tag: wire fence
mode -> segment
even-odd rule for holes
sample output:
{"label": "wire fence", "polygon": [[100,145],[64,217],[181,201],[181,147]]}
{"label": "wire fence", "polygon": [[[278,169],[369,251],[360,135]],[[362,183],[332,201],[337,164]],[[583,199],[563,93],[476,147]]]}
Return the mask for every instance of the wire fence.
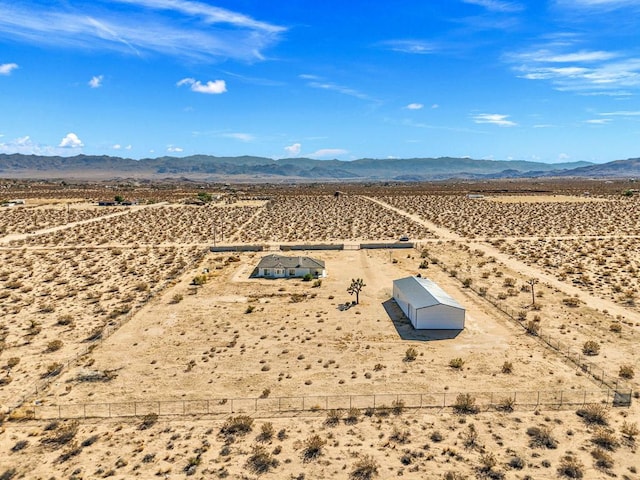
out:
{"label": "wire fence", "polygon": [[[192,266],[187,265],[171,278],[166,279],[164,282],[158,284],[150,290],[145,300],[122,316],[117,320],[111,320],[95,338],[90,340],[86,346],[84,347],[72,357],[59,363],[57,367],[33,385],[23,394],[18,398],[13,406],[9,408],[9,412],[13,411],[21,407],[30,398],[44,391],[65,369],[78,364],[80,360],[90,353],[97,346],[107,339],[118,330],[121,326],[125,324],[152,299],[163,292],[168,287],[174,284],[181,274]],[[193,261],[196,264],[201,261],[209,250],[205,250]]]}
{"label": "wire fence", "polygon": [[[463,280],[455,276],[464,286],[486,300],[512,320],[517,325],[521,327],[533,337],[537,338],[546,346],[557,352],[577,367],[584,373],[588,375],[602,387],[618,392],[625,392],[629,391],[629,405],[631,402],[631,388],[618,377],[608,374],[603,366],[597,364],[587,359],[580,348],[565,344],[543,331],[535,321],[526,322],[526,315],[522,315],[522,310],[515,310],[509,306],[499,298],[479,289],[475,289],[472,285],[466,285]],[[445,272],[449,271],[446,265],[438,261],[438,266]]]}
{"label": "wire fence", "polygon": [[601,404],[611,406],[619,406],[631,392],[623,398],[620,393],[609,389],[589,391],[585,390],[493,392],[480,392],[458,393],[448,392],[358,395],[271,397],[263,398],[226,398],[194,400],[138,401],[123,402],[40,405],[31,406],[20,412],[26,417],[40,420],[141,417],[146,415],[171,416],[190,416],[244,414],[286,414],[293,415],[302,413],[352,409],[380,411],[402,409],[447,409],[470,412],[489,411],[505,411],[535,409],[564,410],[590,404]]}

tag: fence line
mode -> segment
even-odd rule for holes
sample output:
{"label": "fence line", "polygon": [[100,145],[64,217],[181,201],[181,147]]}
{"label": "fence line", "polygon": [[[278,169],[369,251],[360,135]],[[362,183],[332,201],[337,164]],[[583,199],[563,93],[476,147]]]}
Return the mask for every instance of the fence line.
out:
{"label": "fence line", "polygon": [[[462,283],[464,287],[472,291],[480,297],[483,298],[507,316],[514,323],[522,328],[535,338],[539,339],[542,343],[561,355],[575,365],[584,373],[588,375],[600,385],[612,390],[619,396],[628,395],[622,392],[629,391],[628,403],[631,404],[631,388],[623,383],[619,378],[606,374],[604,367],[587,360],[584,354],[576,347],[566,345],[554,338],[549,334],[545,334],[540,328],[535,331],[530,331],[528,327],[520,317],[519,311],[516,311],[508,306],[497,297],[495,297],[483,291],[477,290],[471,285],[465,284],[463,280],[456,275],[453,276]],[[444,272],[449,273],[448,267],[438,260],[437,264]]]}
{"label": "fence line", "polygon": [[41,420],[52,419],[118,418],[143,416],[153,414],[160,416],[179,416],[237,414],[293,414],[297,413],[352,409],[380,411],[406,408],[411,409],[444,409],[459,410],[465,399],[472,398],[471,405],[473,411],[509,411],[517,409],[537,409],[542,407],[558,410],[574,408],[588,404],[601,404],[613,406],[621,406],[619,393],[610,389],[590,390],[476,392],[461,393],[447,392],[355,395],[272,397],[262,398],[224,398],[180,400],[153,400],[124,402],[36,405],[21,412],[25,417]]}
{"label": "fence line", "polygon": [[[78,364],[79,360],[91,352],[95,347],[103,342],[118,330],[122,326],[128,322],[137,312],[146,306],[148,302],[161,293],[167,288],[173,284],[178,277],[191,267],[191,265],[186,265],[171,278],[160,283],[150,290],[145,300],[138,306],[133,308],[116,321],[110,321],[101,332],[99,337],[94,340],[91,340],[89,345],[76,354],[71,358],[64,361],[58,368],[42,378],[39,382],[32,386],[30,390],[19,398],[13,406],[9,408],[9,413],[21,407],[30,398],[46,389],[62,372],[66,368]],[[196,264],[202,260],[209,251],[205,250],[194,260],[193,264]]]}

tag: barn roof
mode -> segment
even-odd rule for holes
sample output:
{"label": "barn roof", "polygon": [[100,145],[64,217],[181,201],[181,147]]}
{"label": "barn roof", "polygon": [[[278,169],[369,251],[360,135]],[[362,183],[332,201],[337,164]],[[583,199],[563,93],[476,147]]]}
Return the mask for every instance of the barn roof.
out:
{"label": "barn roof", "polygon": [[465,310],[464,307],[461,305],[434,282],[428,279],[414,276],[411,276],[396,280],[393,282],[404,294],[409,299],[411,304],[417,309],[438,305],[444,305]]}
{"label": "barn roof", "polygon": [[285,268],[325,268],[325,261],[314,259],[310,257],[302,256],[289,257],[275,254],[271,254],[262,258],[258,265],[258,268],[274,268],[278,267]]}

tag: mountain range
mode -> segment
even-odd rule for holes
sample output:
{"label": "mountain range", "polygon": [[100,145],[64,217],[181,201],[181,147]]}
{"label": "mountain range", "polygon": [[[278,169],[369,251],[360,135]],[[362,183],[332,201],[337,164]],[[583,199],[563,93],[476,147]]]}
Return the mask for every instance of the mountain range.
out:
{"label": "mountain range", "polygon": [[198,181],[249,181],[253,182],[304,181],[422,181],[452,179],[484,179],[554,177],[619,178],[640,177],[640,158],[621,160],[600,164],[595,164],[583,161],[552,164],[517,160],[483,160],[447,157],[435,158],[383,159],[366,158],[350,161],[299,158],[273,159],[253,156],[223,157],[196,155],[184,157],[172,157],[168,156],[138,160],[109,156],[80,155],[69,157],[14,154],[0,154],[0,178],[106,180],[127,178],[136,179],[186,179]]}

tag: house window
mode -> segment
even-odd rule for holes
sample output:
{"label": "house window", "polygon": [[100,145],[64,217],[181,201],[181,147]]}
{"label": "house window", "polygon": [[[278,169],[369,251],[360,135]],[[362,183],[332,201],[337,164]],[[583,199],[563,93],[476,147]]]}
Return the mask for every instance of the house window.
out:
{"label": "house window", "polygon": [[271,274],[271,269],[267,268],[265,268],[264,271],[264,275],[266,276],[270,276]]}
{"label": "house window", "polygon": [[296,274],[296,270],[294,268],[290,268],[292,269],[289,269],[288,275],[291,276],[295,276]]}
{"label": "house window", "polygon": [[284,273],[284,269],[277,269],[279,268],[275,269],[275,273],[276,277],[278,275],[283,275]]}

